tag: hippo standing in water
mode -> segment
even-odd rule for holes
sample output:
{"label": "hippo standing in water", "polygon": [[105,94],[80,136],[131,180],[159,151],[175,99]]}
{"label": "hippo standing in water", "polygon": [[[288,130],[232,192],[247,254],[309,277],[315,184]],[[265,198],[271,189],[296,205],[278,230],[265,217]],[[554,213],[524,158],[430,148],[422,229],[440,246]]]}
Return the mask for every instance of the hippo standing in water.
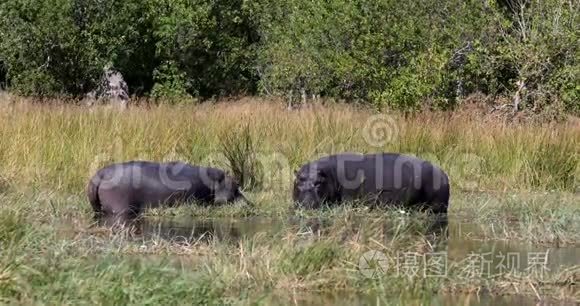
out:
{"label": "hippo standing in water", "polygon": [[252,205],[242,194],[237,183],[222,170],[213,168],[195,166],[180,162],[172,162],[160,163],[145,161],[131,161],[109,165],[101,169],[92,177],[87,186],[87,194],[91,205],[97,219],[103,218],[114,223],[131,220],[138,216],[144,209],[165,206],[172,206],[179,203],[195,201],[205,205],[230,203],[236,200],[241,199]]}
{"label": "hippo standing in water", "polygon": [[334,204],[345,201],[361,200],[374,206],[400,205],[407,207],[414,207],[424,211],[430,211],[437,214],[446,214],[449,203],[450,192],[448,176],[441,169],[426,161],[410,156],[392,153],[369,154],[344,153],[327,156],[303,165],[296,173],[293,191],[293,199],[297,207],[312,208],[318,208],[324,204]]}

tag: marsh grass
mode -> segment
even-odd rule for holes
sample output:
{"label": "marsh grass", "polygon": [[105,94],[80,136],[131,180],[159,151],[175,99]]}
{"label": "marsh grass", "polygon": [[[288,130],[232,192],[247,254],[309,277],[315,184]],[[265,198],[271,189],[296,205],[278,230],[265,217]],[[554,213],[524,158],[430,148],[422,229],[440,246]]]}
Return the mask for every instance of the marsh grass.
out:
{"label": "marsh grass", "polygon": [[15,243],[22,239],[26,233],[26,225],[22,212],[12,209],[7,209],[2,211],[2,215],[0,217],[0,245],[5,248]]}
{"label": "marsh grass", "polygon": [[174,240],[153,236],[146,239],[130,230],[113,231],[106,228],[90,227],[82,220],[84,212],[77,212],[80,223],[64,223],[60,217],[21,214],[29,202],[23,197],[13,205],[19,208],[12,215],[3,206],[1,215],[7,226],[3,228],[3,241],[12,241],[10,251],[0,253],[0,294],[3,303],[15,303],[82,304],[86,303],[113,304],[183,303],[201,305],[230,305],[269,304],[275,296],[289,298],[293,295],[316,296],[336,293],[369,295],[384,304],[396,297],[410,301],[430,302],[440,293],[460,294],[474,292],[488,292],[500,295],[514,293],[579,301],[577,283],[580,271],[580,266],[574,266],[541,278],[529,275],[502,275],[465,278],[462,274],[468,264],[462,261],[451,261],[447,277],[424,277],[422,273],[405,275],[390,270],[370,278],[362,275],[359,270],[360,257],[369,250],[377,250],[383,253],[391,269],[396,267],[402,252],[425,254],[436,251],[433,238],[428,234],[429,220],[418,216],[396,220],[388,227],[381,225],[378,219],[367,216],[361,221],[354,216],[335,212],[331,222],[316,230],[311,230],[314,223],[297,225],[284,224],[279,231],[241,237],[234,242],[218,236],[190,241]]}
{"label": "marsh grass", "polygon": [[260,171],[260,162],[255,154],[259,151],[259,146],[254,141],[255,136],[252,136],[250,127],[247,122],[244,127],[240,129],[236,129],[226,132],[221,137],[220,145],[225,158],[228,162],[227,166],[230,170],[231,174],[235,177],[240,185],[244,189],[254,189],[261,186],[263,175]]}
{"label": "marsh grass", "polygon": [[[368,152],[391,151],[413,154],[435,162],[450,174],[453,189],[510,190],[546,190],[573,191],[578,187],[580,128],[576,121],[540,125],[491,122],[459,114],[425,113],[406,118],[394,113],[372,128],[365,128],[374,112],[343,105],[320,106],[288,112],[281,103],[256,99],[246,99],[237,102],[211,104],[196,106],[167,106],[135,107],[123,112],[98,107],[90,109],[77,106],[16,104],[0,103],[0,175],[8,184],[22,188],[31,186],[69,193],[79,193],[94,170],[109,163],[135,159],[167,160],[179,159],[198,164],[211,164],[214,157],[226,155],[228,163],[218,165],[238,175],[248,175],[249,183],[262,181],[264,187],[283,193],[288,190],[294,171],[302,164],[320,155],[346,151]],[[274,172],[266,166],[272,158],[278,166]],[[370,144],[365,135],[373,135],[380,140]]]}
{"label": "marsh grass", "polygon": [[[539,125],[491,122],[459,114],[420,114],[407,118],[392,113],[387,129],[390,140],[378,147],[370,145],[362,134],[372,112],[338,104],[287,112],[281,103],[251,99],[236,102],[189,106],[157,106],[132,108],[121,113],[103,108],[87,109],[79,106],[0,103],[0,302],[8,304],[178,304],[229,305],[268,304],[280,297],[291,300],[298,296],[366,294],[380,305],[400,299],[419,305],[431,302],[438,293],[490,292],[504,295],[515,292],[534,297],[539,295],[580,301],[577,284],[580,277],[578,265],[544,278],[502,275],[491,278],[471,278],[467,282],[459,275],[466,263],[453,263],[446,278],[402,277],[387,273],[371,278],[362,277],[358,267],[360,256],[370,250],[380,250],[393,267],[398,252],[431,252],[439,245],[429,216],[414,212],[401,213],[400,209],[370,210],[356,203],[315,211],[293,210],[290,195],[293,171],[304,162],[324,154],[345,151],[399,151],[430,159],[448,172],[452,183],[450,215],[455,220],[482,225],[465,239],[492,240],[511,240],[560,246],[580,244],[578,189],[580,128],[573,123]],[[149,220],[179,218],[194,220],[268,218],[279,221],[277,231],[260,231],[234,239],[226,239],[230,229],[227,225],[206,237],[187,240],[155,236],[146,238],[129,229],[119,231],[94,226],[84,191],[85,182],[100,166],[129,159],[182,160],[198,164],[216,164],[244,177],[245,186],[255,186],[247,195],[257,206],[251,209],[240,204],[221,207],[182,206],[148,211],[145,215]]]}

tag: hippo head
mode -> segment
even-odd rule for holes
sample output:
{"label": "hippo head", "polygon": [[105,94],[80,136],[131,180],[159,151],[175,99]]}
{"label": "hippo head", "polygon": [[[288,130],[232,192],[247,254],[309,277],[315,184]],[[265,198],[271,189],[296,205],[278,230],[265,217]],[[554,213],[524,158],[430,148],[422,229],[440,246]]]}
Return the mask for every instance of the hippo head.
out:
{"label": "hippo head", "polygon": [[229,176],[222,172],[218,172],[211,175],[213,180],[212,191],[215,204],[220,205],[231,203],[238,200],[242,200],[248,204],[249,206],[253,206],[253,203],[248,200],[242,193],[240,189],[239,183],[233,178]]}
{"label": "hippo head", "polygon": [[228,176],[224,175],[214,183],[213,193],[214,191],[214,202],[217,204],[224,204],[233,202],[242,196],[239,190],[239,184],[232,178]]}
{"label": "hippo head", "polygon": [[318,208],[327,201],[334,198],[334,187],[333,181],[326,171],[322,169],[303,169],[297,172],[294,185],[293,196],[296,205],[308,209],[314,209]]}

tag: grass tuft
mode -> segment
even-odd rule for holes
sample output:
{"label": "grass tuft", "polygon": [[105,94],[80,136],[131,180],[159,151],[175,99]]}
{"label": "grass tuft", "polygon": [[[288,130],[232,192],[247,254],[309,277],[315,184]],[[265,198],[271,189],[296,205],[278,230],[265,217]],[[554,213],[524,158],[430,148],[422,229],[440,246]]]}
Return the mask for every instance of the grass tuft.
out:
{"label": "grass tuft", "polygon": [[221,149],[227,160],[229,168],[240,185],[244,189],[251,190],[261,187],[262,179],[261,166],[256,154],[259,150],[258,146],[255,142],[248,123],[241,129],[233,129],[222,134]]}

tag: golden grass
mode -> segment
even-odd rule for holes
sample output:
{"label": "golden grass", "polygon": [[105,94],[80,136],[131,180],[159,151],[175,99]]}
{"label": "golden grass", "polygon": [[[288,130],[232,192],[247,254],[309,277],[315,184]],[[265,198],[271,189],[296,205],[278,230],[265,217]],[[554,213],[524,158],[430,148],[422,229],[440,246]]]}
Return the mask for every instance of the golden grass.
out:
{"label": "golden grass", "polygon": [[220,152],[220,141],[226,133],[239,133],[247,124],[251,129],[252,137],[258,143],[260,161],[273,160],[282,165],[278,169],[267,171],[267,180],[276,177],[280,193],[290,184],[293,171],[302,163],[323,154],[345,151],[369,152],[390,151],[413,154],[435,162],[448,172],[454,189],[535,190],[557,190],[574,191],[578,188],[580,135],[580,125],[576,122],[543,124],[513,124],[476,118],[464,113],[423,113],[406,118],[400,114],[381,114],[375,126],[374,144],[365,137],[371,129],[365,127],[377,114],[370,110],[336,104],[288,111],[283,103],[255,98],[246,98],[240,100],[201,105],[133,107],[123,112],[103,107],[90,108],[59,103],[33,104],[21,101],[10,103],[0,100],[0,177],[11,186],[42,188],[70,193],[80,193],[89,176],[99,167],[111,162],[133,159],[167,160],[178,159],[200,164],[209,164]]}
{"label": "golden grass", "polygon": [[[312,212],[314,218],[325,216],[334,220],[332,227],[310,232],[284,224],[278,234],[260,233],[233,243],[218,239],[185,243],[157,238],[139,241],[130,233],[90,227],[90,208],[82,194],[87,179],[99,167],[111,162],[133,159],[168,160],[179,159],[198,164],[211,163],[220,151],[224,133],[239,135],[248,125],[261,162],[270,162],[263,167],[265,188],[251,191],[251,199],[258,203],[256,211],[243,211],[238,207],[210,208],[186,207],[150,212],[149,217],[165,217],[176,214],[195,219],[220,216],[239,217],[249,212],[286,217],[293,170],[303,163],[322,154],[345,151],[371,152],[390,151],[414,154],[437,163],[448,172],[452,182],[452,216],[487,225],[473,230],[479,235],[465,238],[486,240],[501,239],[561,245],[578,243],[576,195],[568,193],[578,191],[580,127],[577,122],[543,124],[515,124],[473,116],[469,113],[423,113],[408,117],[394,113],[382,118],[386,133],[377,132],[377,146],[364,137],[367,123],[377,113],[352,106],[335,104],[288,111],[281,102],[253,98],[201,105],[133,107],[123,113],[104,107],[89,108],[61,103],[32,104],[25,100],[0,97],[0,203],[0,242],[6,251],[0,253],[0,301],[26,303],[41,300],[56,304],[75,304],[89,300],[96,303],[137,304],[145,299],[150,303],[185,301],[221,305],[230,300],[242,303],[265,298],[277,291],[285,298],[292,295],[308,297],[308,292],[375,292],[371,297],[385,300],[402,296],[435,298],[435,294],[489,291],[498,294],[518,292],[527,296],[541,295],[578,301],[578,265],[545,279],[498,277],[493,279],[475,278],[464,284],[459,274],[462,264],[451,265],[447,279],[393,277],[387,273],[374,280],[364,278],[356,268],[361,255],[371,249],[382,251],[392,263],[396,258],[396,252],[408,251],[424,253],[432,251],[431,235],[423,234],[429,224],[416,216],[399,221],[398,212],[371,212],[348,207],[327,212]],[[392,235],[378,223],[390,218],[394,220]],[[364,227],[357,228],[354,218],[357,213],[362,213]],[[483,193],[457,192],[460,189],[487,190]],[[523,222],[512,226],[511,220]]]}

